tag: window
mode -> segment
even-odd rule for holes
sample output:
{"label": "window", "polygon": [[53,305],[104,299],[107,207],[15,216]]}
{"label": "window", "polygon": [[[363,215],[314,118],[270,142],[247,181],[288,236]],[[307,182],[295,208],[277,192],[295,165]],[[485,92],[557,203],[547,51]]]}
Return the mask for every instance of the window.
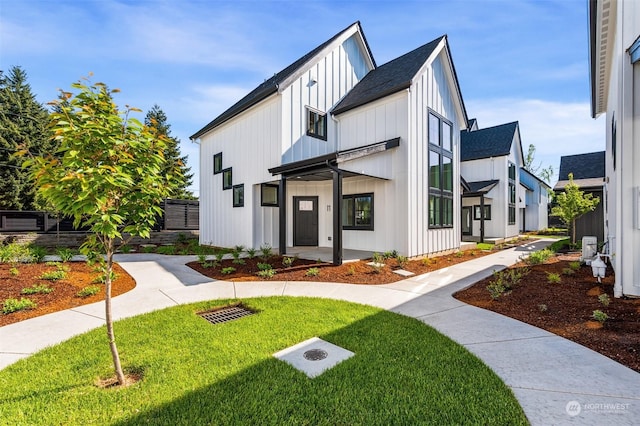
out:
{"label": "window", "polygon": [[221,152],[219,153],[214,155],[213,158],[213,172],[214,174],[218,174],[222,172],[222,154]]}
{"label": "window", "polygon": [[452,124],[429,110],[428,121],[428,138],[429,154],[428,158],[429,178],[429,228],[453,227],[453,153]]}
{"label": "window", "polygon": [[232,168],[228,168],[223,170],[222,169],[223,179],[223,190],[227,190],[232,188]]}
{"label": "window", "polygon": [[508,169],[508,192],[509,190],[508,199],[508,225],[515,225],[516,221],[516,184],[515,180],[516,176],[516,169],[515,164],[509,162]]}
{"label": "window", "polygon": [[233,185],[233,207],[244,207],[244,186],[243,184]]}
{"label": "window", "polygon": [[348,230],[374,230],[373,213],[374,206],[373,201],[373,193],[366,194],[344,195],[343,198],[342,215],[343,229]]}
{"label": "window", "polygon": [[307,135],[317,138],[325,140],[327,139],[327,125],[326,114],[321,113],[317,111],[307,108]]}
{"label": "window", "polygon": [[261,184],[261,206],[265,206],[278,207],[279,205],[279,186],[272,184]]}
{"label": "window", "polygon": [[[481,206],[479,205],[474,205],[474,220],[481,220]],[[491,205],[484,205],[484,219],[487,220],[491,220]]]}

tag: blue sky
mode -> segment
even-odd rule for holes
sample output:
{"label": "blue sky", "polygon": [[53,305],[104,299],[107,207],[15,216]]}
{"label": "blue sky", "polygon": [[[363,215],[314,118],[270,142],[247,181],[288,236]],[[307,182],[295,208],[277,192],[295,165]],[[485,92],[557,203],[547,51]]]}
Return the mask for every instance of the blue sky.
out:
{"label": "blue sky", "polygon": [[[147,111],[156,103],[166,112],[173,134],[181,140],[181,150],[198,176],[198,147],[187,138],[263,81],[352,23],[359,19],[376,61],[380,65],[447,33],[468,116],[477,118],[481,128],[519,120],[524,152],[531,143],[537,147],[536,161],[558,168],[560,155],[604,150],[604,121],[589,118],[587,0],[521,0],[339,1],[127,1],[101,0],[51,1],[45,0],[0,0],[0,70],[19,65],[27,72],[32,89],[42,104],[57,98],[57,88],[70,89],[70,84],[93,71],[93,79],[121,89],[115,100],[120,105],[128,104]],[[198,194],[198,178],[194,178],[193,191]]]}

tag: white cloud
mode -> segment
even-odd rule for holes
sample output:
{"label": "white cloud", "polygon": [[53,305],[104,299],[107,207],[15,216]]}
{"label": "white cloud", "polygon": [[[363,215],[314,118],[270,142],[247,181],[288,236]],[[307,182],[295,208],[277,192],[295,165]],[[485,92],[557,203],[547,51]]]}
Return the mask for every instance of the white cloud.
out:
{"label": "white cloud", "polygon": [[552,165],[557,176],[561,156],[605,150],[605,128],[603,119],[595,120],[591,118],[589,102],[557,102],[534,99],[495,99],[481,100],[475,99],[466,101],[467,112],[470,118],[477,118],[480,129],[514,121],[519,121],[522,142],[525,153],[530,143],[536,147],[536,164],[541,162],[544,167]]}

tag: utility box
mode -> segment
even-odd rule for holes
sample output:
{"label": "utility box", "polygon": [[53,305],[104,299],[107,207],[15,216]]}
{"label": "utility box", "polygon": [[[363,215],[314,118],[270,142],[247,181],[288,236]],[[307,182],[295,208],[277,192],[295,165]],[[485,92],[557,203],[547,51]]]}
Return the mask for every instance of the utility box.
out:
{"label": "utility box", "polygon": [[590,265],[592,260],[595,256],[597,252],[597,237],[593,236],[584,236],[582,239],[582,250],[581,261],[587,263],[585,264]]}

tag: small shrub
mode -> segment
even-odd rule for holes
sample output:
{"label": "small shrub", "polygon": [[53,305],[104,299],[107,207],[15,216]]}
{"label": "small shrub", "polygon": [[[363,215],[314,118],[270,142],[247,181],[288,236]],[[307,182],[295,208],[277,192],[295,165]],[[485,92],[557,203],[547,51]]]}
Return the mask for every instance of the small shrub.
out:
{"label": "small shrub", "polygon": [[569,268],[573,270],[574,271],[578,271],[581,267],[581,263],[578,261],[574,261],[569,263]]}
{"label": "small shrub", "polygon": [[315,277],[317,277],[318,276],[320,272],[319,268],[313,267],[311,268],[309,268],[306,272],[306,276]]}
{"label": "small shrub", "polygon": [[250,248],[246,250],[247,256],[248,254],[249,259],[251,259],[255,258],[257,251],[255,248]]}
{"label": "small shrub", "polygon": [[34,294],[47,294],[52,292],[54,290],[45,284],[36,284],[32,286],[24,288],[21,290],[21,294],[27,295]]}
{"label": "small shrub", "polygon": [[48,271],[43,273],[39,278],[44,280],[55,281],[60,280],[66,278],[66,272],[63,270],[57,269],[59,270],[53,271]]}
{"label": "small shrub", "polygon": [[81,297],[87,297],[92,296],[98,293],[101,289],[99,286],[93,285],[89,285],[80,290],[76,295],[76,296]]}
{"label": "small shrub", "polygon": [[473,257],[477,255],[476,251],[474,250],[469,250],[469,255]]}
{"label": "small shrub", "polygon": [[488,243],[477,243],[476,246],[477,249],[485,251],[491,251],[496,247],[492,244]]}
{"label": "small shrub", "polygon": [[397,258],[398,254],[397,250],[393,250],[391,251],[387,251],[382,254],[383,259],[388,259]]}
{"label": "small shrub", "polygon": [[271,269],[266,269],[258,271],[257,274],[260,278],[264,278],[268,279],[273,277],[276,273],[276,272],[274,269],[270,268]]}
{"label": "small shrub", "polygon": [[561,279],[560,274],[556,273],[547,273],[547,279],[548,283],[554,284],[558,284],[561,283]]}
{"label": "small shrub", "polygon": [[129,245],[125,245],[127,244],[120,246],[119,250],[123,253],[126,254],[130,253],[132,251],[132,247]]}
{"label": "small shrub", "polygon": [[260,248],[261,253],[261,257],[265,260],[268,260],[272,255],[272,248],[271,246],[267,244],[263,244]]}
{"label": "small shrub", "polygon": [[548,249],[544,249],[539,251],[534,252],[524,259],[523,261],[529,265],[535,265],[542,264],[548,260],[548,259],[554,255],[554,252]]}
{"label": "small shrub", "polygon": [[233,249],[234,252],[242,253],[244,251],[245,247],[242,245],[235,245]]}
{"label": "small shrub", "polygon": [[460,250],[456,252],[455,255],[456,257],[460,258],[464,256],[464,252]]}
{"label": "small shrub", "polygon": [[284,267],[289,268],[292,266],[295,260],[295,257],[286,256],[282,258],[282,263]]}
{"label": "small shrub", "polygon": [[273,269],[272,265],[267,263],[257,263],[257,266],[260,271]]}
{"label": "small shrub", "polygon": [[[106,280],[106,275],[103,273],[101,273],[91,281],[94,283],[105,284]],[[111,280],[112,282],[116,281],[119,277],[119,275],[112,270],[111,273]]]}
{"label": "small shrub", "polygon": [[43,247],[35,245],[30,245],[29,247],[29,251],[31,255],[32,261],[32,262],[37,263],[38,263],[42,262],[44,258],[47,254],[47,250]]}
{"label": "small shrub", "polygon": [[354,266],[350,266],[347,272],[347,275],[352,276],[356,274],[356,271]]}
{"label": "small shrub", "polygon": [[156,251],[158,254],[169,255],[173,255],[175,254],[177,249],[176,247],[172,245],[167,245],[169,246],[162,246],[158,247]]}
{"label": "small shrub", "polygon": [[602,295],[601,293],[598,297],[599,302],[605,307],[608,307],[611,301],[608,295],[604,293]]}
{"label": "small shrub", "polygon": [[592,318],[601,323],[604,324],[604,323],[609,317],[607,314],[600,310],[594,310],[592,314]]}
{"label": "small shrub", "polygon": [[33,262],[33,258],[30,250],[28,245],[15,243],[12,243],[4,245],[0,244],[0,263],[7,263],[11,264],[24,263],[29,263]]}
{"label": "small shrub", "polygon": [[68,248],[58,248],[56,252],[57,256],[61,259],[62,262],[66,262],[70,261],[73,257],[74,255],[74,251]]}
{"label": "small shrub", "polygon": [[[242,250],[234,250],[232,253],[233,260],[232,263],[237,264],[241,264],[239,265],[245,264],[245,260],[239,257],[241,256]],[[241,246],[236,246],[239,247],[243,247]]]}
{"label": "small shrub", "polygon": [[402,255],[397,255],[396,258],[397,263],[400,268],[404,269],[408,263],[408,259],[407,257]]}
{"label": "small shrub", "polygon": [[575,270],[574,270],[571,268],[563,268],[562,273],[564,275],[570,276],[575,274]]}
{"label": "small shrub", "polygon": [[57,270],[66,272],[70,272],[71,270],[70,266],[62,264],[57,264],[56,267]]}
{"label": "small shrub", "polygon": [[187,242],[188,238],[188,236],[187,235],[183,233],[179,233],[176,238],[176,242],[182,244]]}
{"label": "small shrub", "polygon": [[12,298],[4,300],[2,312],[4,314],[9,314],[17,311],[36,308],[37,304],[31,300],[27,298],[21,298],[20,300]]}
{"label": "small shrub", "polygon": [[538,310],[542,313],[547,312],[548,310],[548,306],[545,304],[539,304],[538,306]]}
{"label": "small shrub", "polygon": [[489,292],[492,299],[496,300],[502,296],[506,291],[506,289],[502,282],[496,281],[491,281],[486,287],[486,288]]}
{"label": "small shrub", "polygon": [[216,252],[214,256],[215,256],[217,262],[222,262],[223,259],[226,253],[222,250],[220,250]]}
{"label": "small shrub", "polygon": [[199,263],[202,265],[207,262],[207,254],[203,253],[199,253],[197,256],[198,260],[198,264]]}
{"label": "small shrub", "polygon": [[11,267],[9,270],[9,272],[11,275],[12,276],[18,276],[20,273],[17,267]]}
{"label": "small shrub", "polygon": [[49,261],[45,263],[45,266],[58,267],[60,264],[60,262],[54,261]]}
{"label": "small shrub", "polygon": [[564,250],[567,246],[567,249],[570,245],[570,240],[568,239],[564,239],[556,241],[549,246],[548,249],[549,250],[555,253],[559,251]]}
{"label": "small shrub", "polygon": [[236,268],[232,267],[224,267],[226,268],[222,268],[221,273],[225,275],[231,274],[235,272],[236,270]]}
{"label": "small shrub", "polygon": [[146,246],[144,247],[142,247],[143,254],[144,253],[154,253],[156,251],[156,247]]}
{"label": "small shrub", "polygon": [[429,266],[433,263],[432,262],[431,258],[427,257],[425,257],[421,259],[421,263],[425,266]]}
{"label": "small shrub", "polygon": [[372,257],[372,261],[370,265],[375,273],[380,273],[385,264],[384,263],[384,256],[376,252],[374,252]]}
{"label": "small shrub", "polygon": [[201,263],[201,265],[204,268],[214,268],[218,266],[218,263],[216,262],[211,261],[208,261]]}

